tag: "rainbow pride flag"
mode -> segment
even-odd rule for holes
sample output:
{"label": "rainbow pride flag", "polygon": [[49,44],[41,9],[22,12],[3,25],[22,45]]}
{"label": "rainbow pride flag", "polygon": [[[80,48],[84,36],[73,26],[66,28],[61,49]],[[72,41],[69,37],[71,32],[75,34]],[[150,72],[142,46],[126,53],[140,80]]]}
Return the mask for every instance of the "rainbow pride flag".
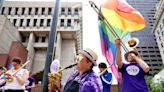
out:
{"label": "rainbow pride flag", "polygon": [[[146,24],[144,19],[140,13],[131,6],[124,0],[107,0],[102,4],[101,9],[101,11],[102,15],[106,18],[108,22],[120,38],[122,38],[128,34],[129,32],[138,31],[144,28]],[[99,29],[102,53],[105,56],[107,61],[110,65],[114,63],[114,65],[110,67],[117,80],[121,79],[117,68],[115,63],[116,53],[116,49],[115,40],[116,38],[112,33],[109,26],[105,25],[103,21],[99,19]]]}
{"label": "rainbow pride flag", "polygon": [[[120,79],[120,75],[116,66],[115,62],[116,54],[116,49],[117,51],[115,43],[115,38],[109,29],[104,23],[103,21],[99,20],[99,28],[100,40],[101,48],[103,56],[105,56],[107,61],[109,65],[113,64],[111,67],[111,71],[112,71],[116,78],[117,79],[119,80]],[[128,32],[117,31],[119,32],[117,33],[120,37],[121,38],[122,38],[127,35]],[[113,29],[117,30],[119,29],[115,28]]]}
{"label": "rainbow pride flag", "polygon": [[126,0],[107,0],[102,4],[101,11],[101,12],[108,21],[112,26],[121,30],[122,31],[126,31],[131,32],[143,29],[144,28],[146,24],[144,18],[140,13],[140,12],[135,9],[126,2]]}

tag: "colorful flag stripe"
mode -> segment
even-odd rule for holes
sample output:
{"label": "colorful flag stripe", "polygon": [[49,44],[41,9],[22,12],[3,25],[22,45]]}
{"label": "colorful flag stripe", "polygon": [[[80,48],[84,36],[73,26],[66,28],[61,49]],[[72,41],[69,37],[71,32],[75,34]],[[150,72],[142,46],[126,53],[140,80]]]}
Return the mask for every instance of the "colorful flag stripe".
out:
{"label": "colorful flag stripe", "polygon": [[[117,79],[118,79],[120,78],[119,73],[116,66],[115,65],[115,61],[116,55],[115,57],[116,53],[116,45],[114,44],[114,40],[115,38],[112,34],[108,27],[100,20],[99,21],[99,28],[100,40],[102,52],[102,54],[106,57],[107,61],[110,65],[113,64],[111,67],[111,69]],[[118,33],[121,37],[126,35],[128,33],[126,32],[116,31],[121,33]],[[118,28],[117,30],[119,30]]]}
{"label": "colorful flag stripe", "polygon": [[121,29],[121,31],[126,31],[130,32],[140,30],[144,28],[146,24],[144,19],[140,13],[131,6],[124,0],[106,0],[102,6],[101,11],[102,13],[111,25],[117,28]]}

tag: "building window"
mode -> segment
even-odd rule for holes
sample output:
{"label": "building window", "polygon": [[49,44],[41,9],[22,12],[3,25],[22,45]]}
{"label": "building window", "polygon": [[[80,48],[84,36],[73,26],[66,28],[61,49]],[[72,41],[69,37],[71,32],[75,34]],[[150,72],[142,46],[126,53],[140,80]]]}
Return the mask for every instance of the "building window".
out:
{"label": "building window", "polygon": [[11,13],[12,8],[11,7],[7,8],[10,9],[8,11],[8,15],[12,14]]}
{"label": "building window", "polygon": [[41,19],[40,23],[40,27],[43,27],[44,21],[44,19]]}
{"label": "building window", "polygon": [[4,13],[5,7],[3,7],[1,12],[2,16]]}
{"label": "building window", "polygon": [[163,43],[161,43],[161,47],[163,48]]}
{"label": "building window", "polygon": [[23,16],[25,12],[25,8],[22,8],[22,14]]}
{"label": "building window", "polygon": [[153,62],[154,62],[158,61],[155,59],[150,60]]}
{"label": "building window", "polygon": [[39,14],[38,13],[38,8],[35,8],[35,15]]}
{"label": "building window", "polygon": [[153,47],[148,47],[149,49],[153,49]]}
{"label": "building window", "polygon": [[16,7],[15,10],[15,15],[19,14],[18,13],[18,7]]}
{"label": "building window", "polygon": [[64,19],[61,19],[60,24],[61,27],[64,27]]}
{"label": "building window", "polygon": [[48,15],[51,15],[52,11],[52,8],[48,8]]}
{"label": "building window", "polygon": [[46,8],[42,8],[42,15],[44,15],[45,9]]}
{"label": "building window", "polygon": [[68,19],[67,22],[67,26],[70,27],[71,27],[71,19]]}
{"label": "building window", "polygon": [[30,15],[31,14],[32,8],[29,8],[28,14]]}
{"label": "building window", "polygon": [[78,15],[78,8],[75,8],[75,10],[74,14],[77,15]]}
{"label": "building window", "polygon": [[26,42],[26,37],[22,37],[22,42]]}
{"label": "building window", "polygon": [[65,8],[61,8],[61,14],[64,15],[65,13]]}
{"label": "building window", "polygon": [[14,19],[13,22],[14,27],[15,26],[17,21],[17,19]]}
{"label": "building window", "polygon": [[24,19],[20,19],[20,27],[22,27]]}
{"label": "building window", "polygon": [[143,57],[150,57],[147,55],[143,55]]}
{"label": "building window", "polygon": [[47,27],[50,27],[51,19],[47,19]]}
{"label": "building window", "polygon": [[27,27],[29,27],[30,23],[30,19],[27,19]]}
{"label": "building window", "polygon": [[34,19],[33,26],[36,27],[37,19]]}
{"label": "building window", "polygon": [[46,37],[42,37],[42,40],[40,41],[45,42],[46,41]]}
{"label": "building window", "polygon": [[72,13],[71,8],[68,8],[68,15],[71,15]]}
{"label": "building window", "polygon": [[161,57],[161,55],[157,55],[157,57]]}
{"label": "building window", "polygon": [[39,37],[36,37],[35,40],[35,42],[39,42]]}

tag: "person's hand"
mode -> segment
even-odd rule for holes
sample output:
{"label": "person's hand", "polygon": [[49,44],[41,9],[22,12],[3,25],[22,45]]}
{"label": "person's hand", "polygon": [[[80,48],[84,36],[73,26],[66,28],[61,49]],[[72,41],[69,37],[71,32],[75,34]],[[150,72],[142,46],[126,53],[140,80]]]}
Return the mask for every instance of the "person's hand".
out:
{"label": "person's hand", "polygon": [[115,41],[116,47],[120,47],[121,45],[121,40],[119,38],[115,39]]}
{"label": "person's hand", "polygon": [[[49,92],[51,92],[54,88],[56,85],[56,87],[58,91],[61,87],[60,84],[62,73],[61,72],[57,72],[55,73],[49,73],[48,76],[49,82],[48,86]],[[55,84],[55,85],[54,85],[54,84]]]}
{"label": "person's hand", "polygon": [[136,56],[134,53],[130,53],[130,56],[133,57],[131,58],[135,60]]}

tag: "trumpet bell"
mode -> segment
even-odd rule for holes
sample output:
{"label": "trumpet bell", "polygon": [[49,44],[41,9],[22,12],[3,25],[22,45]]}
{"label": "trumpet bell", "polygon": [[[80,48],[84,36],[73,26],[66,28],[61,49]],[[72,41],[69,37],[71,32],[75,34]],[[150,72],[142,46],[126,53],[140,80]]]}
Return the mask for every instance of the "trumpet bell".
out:
{"label": "trumpet bell", "polygon": [[132,38],[128,40],[128,44],[129,48],[136,48],[138,46],[139,42],[138,38],[134,38],[136,37]]}

